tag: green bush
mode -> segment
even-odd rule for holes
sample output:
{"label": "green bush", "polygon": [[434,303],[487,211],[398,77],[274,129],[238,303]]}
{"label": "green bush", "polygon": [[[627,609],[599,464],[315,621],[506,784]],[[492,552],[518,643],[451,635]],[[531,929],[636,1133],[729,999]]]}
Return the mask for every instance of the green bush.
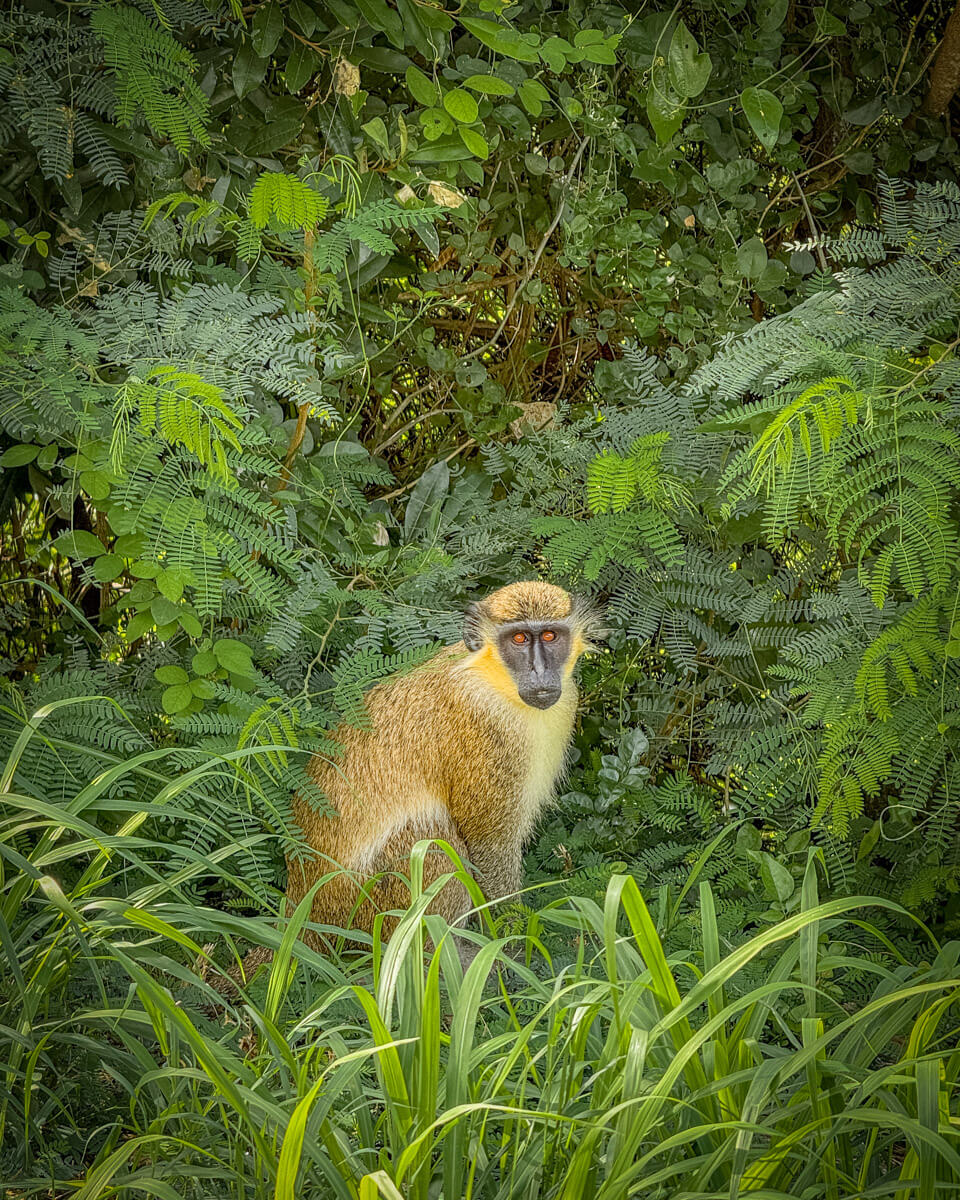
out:
{"label": "green bush", "polygon": [[[0,657],[2,774],[0,1040],[2,1178],[14,1195],[455,1196],[934,1196],[956,1187],[955,947],[960,900],[958,372],[960,197],[951,121],[922,100],[947,12],[898,3],[686,0],[680,8],[474,0],[458,10],[402,0],[54,4],[29,0],[0,16]],[[447,950],[423,969],[419,899],[396,942],[353,960],[292,951],[296,925],[279,922],[294,789],[325,805],[304,767],[340,720],[357,720],[365,688],[457,639],[465,603],[499,584],[539,574],[604,601],[610,645],[582,665],[583,704],[570,773],[528,856],[528,890],[490,916],[490,941],[464,984]],[[238,1001],[219,995],[210,958],[285,939],[271,972]]]}

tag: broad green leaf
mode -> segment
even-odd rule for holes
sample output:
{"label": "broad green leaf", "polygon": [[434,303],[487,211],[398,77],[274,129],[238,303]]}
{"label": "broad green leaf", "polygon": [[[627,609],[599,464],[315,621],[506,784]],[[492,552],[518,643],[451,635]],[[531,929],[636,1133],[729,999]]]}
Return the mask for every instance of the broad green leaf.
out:
{"label": "broad green leaf", "polygon": [[58,443],[48,443],[39,453],[36,458],[36,464],[39,469],[46,472],[52,468],[56,461],[59,451]]}
{"label": "broad green leaf", "polygon": [[573,48],[569,42],[557,36],[549,37],[539,49],[539,56],[554,74],[560,74],[566,69],[568,57],[575,61],[579,60],[579,55],[572,55]]}
{"label": "broad green leaf", "polygon": [[191,661],[192,670],[199,675],[206,675],[212,673],[218,668],[218,663],[216,657],[211,650],[203,650],[197,652],[193,657]]}
{"label": "broad green leaf", "polygon": [[147,549],[147,540],[142,534],[125,534],[116,538],[113,551],[128,559],[140,557]]}
{"label": "broad green leaf", "polygon": [[754,133],[768,152],[773,150],[777,142],[783,109],[782,104],[774,94],[764,88],[748,87],[741,94],[741,102],[743,110]]}
{"label": "broad green leaf", "polygon": [[443,105],[447,112],[458,122],[469,125],[476,121],[479,113],[477,101],[465,90],[461,88],[455,88],[445,93],[443,97]]}
{"label": "broad green leaf", "polygon": [[443,134],[451,132],[454,127],[451,118],[443,109],[436,107],[422,110],[419,115],[419,120],[424,132],[424,136],[430,141],[437,141]]}
{"label": "broad green leaf", "polygon": [[21,444],[13,446],[6,450],[0,458],[0,466],[13,468],[28,464],[36,459],[42,447],[35,445]]}
{"label": "broad green leaf", "polygon": [[283,33],[284,26],[282,13],[279,4],[272,2],[258,5],[254,14],[251,29],[251,41],[258,56],[267,57],[273,54]]}
{"label": "broad green leaf", "polygon": [[374,117],[373,119],[363,124],[361,128],[375,145],[386,157],[390,157],[390,146],[388,133],[384,121],[379,117]]}
{"label": "broad green leaf", "polygon": [[158,626],[177,621],[180,611],[178,605],[162,595],[158,595],[151,601],[150,610],[153,617]]}
{"label": "broad green leaf", "polygon": [[169,569],[163,569],[158,572],[156,579],[157,585],[162,595],[172,602],[178,602],[183,595],[184,587],[184,581],[181,572]]}
{"label": "broad green leaf", "polygon": [[871,852],[878,841],[882,830],[882,824],[879,819],[874,821],[861,840],[858,847],[856,855],[856,861],[858,862],[869,859]]}
{"label": "broad green leaf", "polygon": [[460,23],[482,43],[496,53],[524,62],[536,62],[538,57],[539,36],[531,35],[528,40],[512,28],[487,19],[460,17]]}
{"label": "broad green leaf", "polygon": [[161,703],[165,712],[171,716],[181,712],[187,708],[193,699],[193,694],[189,685],[185,683],[179,683],[166,688],[161,697]]}
{"label": "broad green leaf", "polygon": [[296,139],[302,130],[303,117],[285,113],[282,117],[270,120],[253,133],[244,146],[244,151],[248,156],[257,157],[266,156],[288,145]]}
{"label": "broad green leaf", "polygon": [[848,153],[843,158],[843,162],[853,174],[868,175],[874,173],[876,160],[873,154],[868,151],[861,150]]}
{"label": "broad green leaf", "polygon": [[[413,231],[435,259],[440,254],[440,245],[439,236],[433,225],[427,222],[421,222],[414,226]],[[383,314],[381,310],[380,319],[382,320]]]}
{"label": "broad green leaf", "polygon": [[404,54],[387,46],[379,46],[361,47],[350,48],[350,57],[359,64],[378,72],[394,75],[403,75],[411,64],[411,60]]}
{"label": "broad green leaf", "polygon": [[169,685],[185,684],[189,682],[189,676],[186,670],[177,665],[171,664],[158,668],[153,672],[156,678],[159,682]]}
{"label": "broad green leaf", "polygon": [[121,556],[114,554],[107,554],[98,556],[92,565],[92,572],[95,579],[101,583],[111,582],[117,578],[123,573],[124,561]]}
{"label": "broad green leaf", "polygon": [[81,472],[79,478],[80,487],[92,500],[97,501],[105,499],[109,494],[111,489],[110,476],[105,472],[97,469]]}
{"label": "broad green leaf", "polygon": [[423,533],[438,522],[440,505],[448,490],[450,481],[450,470],[448,464],[441,460],[432,466],[420,477],[409,498],[404,516],[404,538],[409,543],[417,533]]}
{"label": "broad green leaf", "polygon": [[549,100],[549,94],[546,88],[536,80],[527,80],[519,87],[519,96],[526,110],[534,117],[541,115],[544,102]]}
{"label": "broad green leaf", "polygon": [[374,28],[385,33],[390,41],[398,50],[402,50],[405,43],[403,25],[400,15],[383,0],[355,0],[356,4],[365,20]]}
{"label": "broad green leaf", "polygon": [[[619,34],[608,38],[604,38],[601,31],[596,31],[583,31],[575,37],[575,47],[580,50],[583,59],[589,62],[600,65],[616,65],[616,59],[615,48],[619,41]],[[583,35],[595,33],[600,37],[588,39]]]}
{"label": "broad green leaf", "polygon": [[782,27],[788,11],[790,0],[763,0],[757,7],[757,24],[760,29],[766,31],[772,31]]}
{"label": "broad green leaf", "polygon": [[825,39],[833,37],[842,37],[846,35],[847,30],[842,20],[825,6],[817,6],[813,8],[817,40]]}
{"label": "broad green leaf", "polygon": [[662,143],[669,140],[682,124],[685,112],[685,103],[676,93],[670,83],[666,66],[660,63],[655,63],[651,73],[646,102],[646,111],[658,142]]}
{"label": "broad green leaf", "polygon": [[[440,7],[430,3],[421,3],[417,5],[417,18],[423,26],[429,30],[446,34],[452,29],[456,23],[452,14],[445,11]],[[431,57],[438,58],[443,53],[442,49]],[[439,45],[443,48],[446,44],[444,39],[440,39]],[[439,44],[435,40],[430,44],[435,47]]]}
{"label": "broad green leaf", "polygon": [[670,80],[679,96],[688,99],[698,96],[704,89],[711,73],[712,65],[709,54],[700,51],[697,41],[681,19],[675,29],[668,52],[668,71]]}
{"label": "broad green leaf", "polygon": [[768,254],[763,240],[759,237],[752,237],[737,249],[737,267],[741,274],[751,280],[758,280],[768,263]]}
{"label": "broad green leaf", "polygon": [[233,87],[238,98],[242,99],[255,89],[263,81],[269,61],[266,57],[259,56],[251,43],[245,42],[237,53],[233,61],[232,76]]}
{"label": "broad green leaf", "polygon": [[472,129],[464,127],[460,127],[459,132],[461,138],[466,147],[474,157],[485,160],[489,154],[489,146],[485,138],[478,132]]}
{"label": "broad green leaf", "polygon": [[417,102],[427,108],[432,108],[438,106],[439,96],[439,90],[436,84],[415,66],[411,65],[406,69],[405,78],[408,90]]}
{"label": "broad green leaf", "polygon": [[230,671],[242,675],[250,672],[252,663],[252,651],[247,645],[235,639],[219,639],[213,646],[213,653],[219,665]]}
{"label": "broad green leaf", "polygon": [[125,636],[128,642],[132,642],[137,640],[154,627],[154,621],[149,611],[145,611],[136,614],[130,619],[125,628]]}
{"label": "broad green leaf", "polygon": [[298,93],[320,69],[323,61],[318,53],[311,47],[296,39],[294,43],[284,69],[284,77],[287,89],[290,93]]}
{"label": "broad green leaf", "polygon": [[202,627],[196,615],[188,609],[184,609],[180,611],[178,620],[181,628],[192,638],[199,638],[202,633]]}
{"label": "broad green leaf", "polygon": [[288,11],[291,18],[298,26],[303,34],[309,38],[316,28],[318,17],[312,6],[304,0],[290,0]]}
{"label": "broad green leaf", "polygon": [[53,544],[59,552],[78,559],[97,557],[103,554],[105,548],[102,542],[93,533],[83,530],[74,530],[60,535]]}
{"label": "broad green leaf", "polygon": [[761,877],[768,894],[783,903],[789,899],[795,889],[796,883],[790,871],[781,863],[766,851],[760,853],[761,867]]}
{"label": "broad green leaf", "polygon": [[846,123],[858,126],[868,126],[878,119],[883,110],[883,98],[877,96],[846,110],[842,114],[842,118]]}
{"label": "broad green leaf", "polygon": [[505,80],[493,75],[474,74],[463,80],[463,86],[471,89],[482,94],[502,96],[512,96],[515,92],[515,87]]}

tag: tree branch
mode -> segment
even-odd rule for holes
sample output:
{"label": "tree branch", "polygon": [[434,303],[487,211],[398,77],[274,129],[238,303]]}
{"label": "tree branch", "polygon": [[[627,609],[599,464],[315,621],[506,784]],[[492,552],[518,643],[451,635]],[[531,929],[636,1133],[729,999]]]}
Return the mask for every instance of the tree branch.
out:
{"label": "tree branch", "polygon": [[924,111],[931,116],[943,116],[960,84],[960,0],[957,3],[948,20],[940,46],[930,72],[930,84],[923,106]]}

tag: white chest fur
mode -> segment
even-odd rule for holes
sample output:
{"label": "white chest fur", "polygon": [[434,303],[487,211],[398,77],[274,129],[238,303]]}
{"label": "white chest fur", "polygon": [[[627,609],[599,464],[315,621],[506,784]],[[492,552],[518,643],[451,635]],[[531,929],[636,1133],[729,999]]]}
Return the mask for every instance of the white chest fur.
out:
{"label": "white chest fur", "polygon": [[526,839],[543,807],[553,798],[556,784],[564,769],[576,709],[576,693],[572,692],[551,708],[543,711],[531,708],[522,713],[528,750],[526,758],[526,775],[520,789],[520,821],[522,836]]}

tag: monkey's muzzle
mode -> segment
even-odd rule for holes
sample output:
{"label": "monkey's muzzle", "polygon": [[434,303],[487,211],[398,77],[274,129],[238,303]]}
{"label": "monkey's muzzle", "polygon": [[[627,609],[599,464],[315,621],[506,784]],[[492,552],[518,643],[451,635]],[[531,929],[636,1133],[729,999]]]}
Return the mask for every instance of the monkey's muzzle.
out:
{"label": "monkey's muzzle", "polygon": [[560,698],[562,690],[558,687],[540,687],[523,691],[519,693],[523,702],[535,708],[543,710],[552,707]]}

